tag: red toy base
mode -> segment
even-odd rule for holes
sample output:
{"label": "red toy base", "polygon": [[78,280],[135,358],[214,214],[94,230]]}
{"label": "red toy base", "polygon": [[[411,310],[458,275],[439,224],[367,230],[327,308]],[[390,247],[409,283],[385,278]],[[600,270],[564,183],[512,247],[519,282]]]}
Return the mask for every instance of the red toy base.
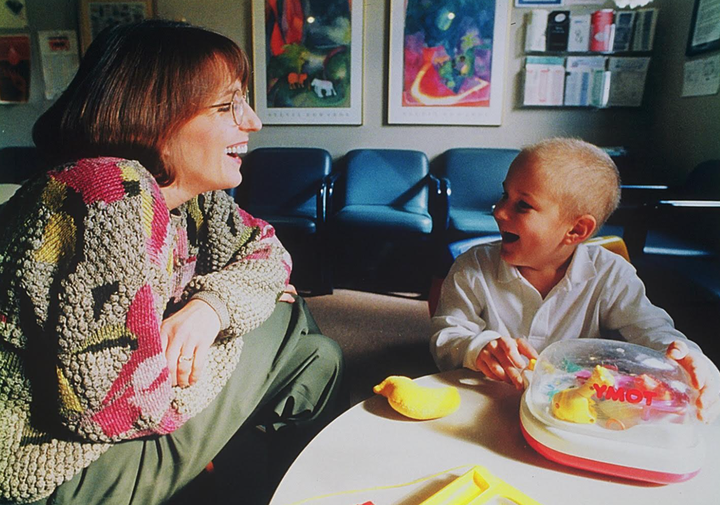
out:
{"label": "red toy base", "polygon": [[663,484],[682,482],[690,479],[696,475],[699,471],[683,474],[676,474],[629,467],[592,460],[560,452],[550,448],[540,443],[536,440],[525,430],[524,426],[520,423],[521,430],[524,437],[531,447],[544,457],[552,461],[568,466],[628,479]]}

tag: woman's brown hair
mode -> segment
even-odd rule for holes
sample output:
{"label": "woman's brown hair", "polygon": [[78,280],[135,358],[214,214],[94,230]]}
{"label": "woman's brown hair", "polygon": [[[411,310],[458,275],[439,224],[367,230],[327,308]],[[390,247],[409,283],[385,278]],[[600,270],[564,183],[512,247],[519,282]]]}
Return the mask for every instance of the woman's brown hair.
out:
{"label": "woman's brown hair", "polygon": [[222,35],[184,23],[161,20],[149,20],[143,22],[121,25],[103,31],[89,47],[76,75],[66,91],[36,122],[33,131],[33,141],[52,165],[89,157],[108,156],[138,160],[150,171],[161,185],[169,185],[174,178],[171,167],[164,166],[161,155],[162,146],[172,134],[220,94],[224,86],[230,87],[235,81],[240,81],[244,90],[249,80],[249,67],[247,56],[233,41]]}

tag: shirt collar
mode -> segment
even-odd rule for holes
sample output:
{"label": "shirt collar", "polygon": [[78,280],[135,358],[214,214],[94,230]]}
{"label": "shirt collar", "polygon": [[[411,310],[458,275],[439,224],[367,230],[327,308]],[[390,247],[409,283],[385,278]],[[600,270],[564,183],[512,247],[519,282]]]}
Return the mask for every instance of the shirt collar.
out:
{"label": "shirt collar", "polygon": [[595,266],[589,255],[588,246],[585,244],[580,244],[575,251],[573,258],[566,274],[572,284],[578,284],[586,281],[594,277],[597,273]]}
{"label": "shirt collar", "polygon": [[[598,274],[589,254],[587,244],[580,244],[576,249],[568,269],[562,282],[568,279],[572,285],[578,284],[586,281]],[[503,259],[498,262],[497,279],[499,283],[508,283],[516,280],[523,279],[517,268],[506,263]]]}
{"label": "shirt collar", "polygon": [[515,280],[521,279],[521,275],[516,267],[510,265],[501,258],[498,263],[497,274],[497,279],[499,283],[507,283],[511,282]]}

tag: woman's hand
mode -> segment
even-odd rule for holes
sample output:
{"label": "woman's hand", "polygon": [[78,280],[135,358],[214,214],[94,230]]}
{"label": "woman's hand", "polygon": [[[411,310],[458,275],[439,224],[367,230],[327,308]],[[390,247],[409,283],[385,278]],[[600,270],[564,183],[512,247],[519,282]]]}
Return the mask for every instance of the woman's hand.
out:
{"label": "woman's hand", "polygon": [[667,347],[666,355],[680,364],[690,375],[692,386],[700,392],[696,401],[697,417],[704,422],[709,423],[716,419],[720,413],[720,385],[716,371],[712,369],[709,360],[695,351],[689,349],[686,343],[680,340],[676,340]]}
{"label": "woman's hand", "polygon": [[172,385],[187,386],[196,383],[204,367],[209,349],[220,331],[221,322],[219,317],[213,308],[202,300],[195,299],[189,301],[184,307],[163,321],[161,325],[160,332],[162,343],[168,363]]}
{"label": "woman's hand", "polygon": [[527,359],[537,359],[538,353],[526,339],[514,339],[510,337],[503,336],[486,344],[480,352],[476,361],[477,368],[490,379],[510,383],[520,390],[524,388],[522,372],[527,366]]}
{"label": "woman's hand", "polygon": [[283,291],[278,299],[279,302],[293,303],[295,302],[295,298],[298,294],[296,289],[293,284],[288,284]]}

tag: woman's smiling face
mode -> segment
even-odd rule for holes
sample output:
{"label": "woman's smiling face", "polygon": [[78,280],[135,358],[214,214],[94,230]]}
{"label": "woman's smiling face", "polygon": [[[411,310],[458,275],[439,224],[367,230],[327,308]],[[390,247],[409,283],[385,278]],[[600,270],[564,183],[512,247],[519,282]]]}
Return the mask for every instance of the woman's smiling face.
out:
{"label": "woman's smiling face", "polygon": [[[242,180],[240,169],[242,162],[240,155],[247,153],[249,134],[261,129],[262,123],[250,106],[243,100],[240,106],[243,112],[240,126],[236,125],[233,118],[232,105],[203,108],[200,112],[181,127],[166,143],[163,150],[164,161],[176,177],[170,187],[175,191],[179,191],[189,199],[198,194],[213,190],[221,190],[236,187]],[[241,82],[236,82],[213,100],[212,105],[230,103],[235,91],[241,91]]]}

